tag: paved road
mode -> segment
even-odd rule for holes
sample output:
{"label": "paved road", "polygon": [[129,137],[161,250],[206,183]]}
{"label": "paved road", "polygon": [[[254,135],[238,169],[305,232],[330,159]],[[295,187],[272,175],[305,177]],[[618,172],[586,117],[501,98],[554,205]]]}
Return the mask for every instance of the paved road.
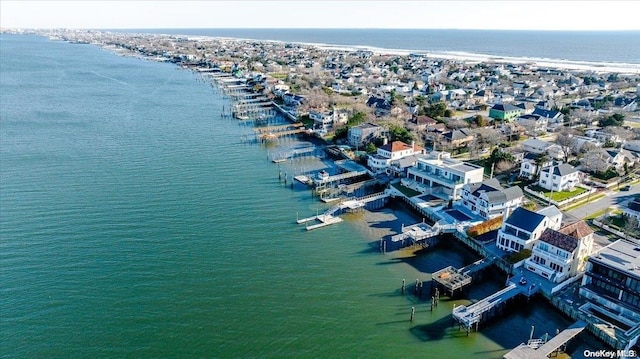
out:
{"label": "paved road", "polygon": [[[623,203],[633,198],[633,195],[640,193],[640,184],[636,184],[628,191],[605,191],[606,196],[594,202],[586,204],[575,209],[565,212],[568,215],[565,217],[574,217],[574,219],[568,221],[570,222],[580,219],[602,210],[602,209],[619,207],[621,203]],[[597,251],[619,238],[611,235],[604,231],[596,231],[594,238],[593,251]]]}
{"label": "paved road", "polygon": [[579,219],[586,217],[603,209],[608,208],[614,208],[627,201],[633,198],[633,195],[640,193],[640,184],[632,185],[630,191],[605,191],[606,196],[594,202],[588,203],[572,210],[565,212],[568,214]]}

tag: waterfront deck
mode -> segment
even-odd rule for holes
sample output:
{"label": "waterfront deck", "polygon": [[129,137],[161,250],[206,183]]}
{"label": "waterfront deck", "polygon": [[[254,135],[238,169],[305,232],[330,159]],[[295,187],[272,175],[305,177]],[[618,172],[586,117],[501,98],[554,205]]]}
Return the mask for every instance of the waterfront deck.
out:
{"label": "waterfront deck", "polygon": [[521,344],[503,356],[506,359],[546,359],[555,351],[586,329],[587,323],[581,320],[579,320],[563,331],[545,343],[544,340],[537,339],[533,340],[530,340],[528,344]]}
{"label": "waterfront deck", "polygon": [[305,227],[308,230],[312,230],[324,227],[333,224],[341,222],[343,220],[336,216],[335,213],[342,210],[352,211],[357,209],[364,208],[367,203],[378,200],[387,198],[388,194],[384,192],[380,192],[365,196],[344,201],[343,201],[326,210],[323,214],[295,220],[297,224],[302,224],[314,221],[318,221],[321,223]]}
{"label": "waterfront deck", "polygon": [[520,284],[520,285],[510,282],[508,286],[489,296],[469,306],[458,306],[453,308],[453,318],[463,327],[468,331],[475,325],[476,329],[483,318],[492,310],[521,294],[528,297],[532,295],[537,291],[538,287],[532,285],[528,286]]}
{"label": "waterfront deck", "polygon": [[394,242],[404,241],[406,239],[411,239],[415,243],[416,243],[425,239],[433,237],[440,234],[440,228],[436,225],[430,226],[423,222],[415,224],[408,226],[403,226],[402,233],[395,235],[391,237],[391,241]]}
{"label": "waterfront deck", "polygon": [[432,274],[432,280],[446,288],[449,292],[454,293],[454,291],[462,289],[465,286],[471,284],[472,280],[471,276],[465,273],[464,273],[452,266],[448,266]]}
{"label": "waterfront deck", "polygon": [[368,174],[368,171],[352,171],[336,175],[330,176],[320,179],[314,179],[314,185],[319,186],[335,182],[339,182],[348,179]]}

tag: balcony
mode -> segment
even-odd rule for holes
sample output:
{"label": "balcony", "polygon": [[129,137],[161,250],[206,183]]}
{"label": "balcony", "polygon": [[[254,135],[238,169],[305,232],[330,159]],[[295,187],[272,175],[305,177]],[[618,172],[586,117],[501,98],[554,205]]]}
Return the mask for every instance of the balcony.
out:
{"label": "balcony", "polygon": [[550,252],[546,251],[543,250],[536,246],[533,249],[533,253],[546,260],[556,262],[557,264],[564,265],[568,264],[572,261],[571,257],[566,258]]}
{"label": "balcony", "polygon": [[568,271],[560,273],[550,268],[535,262],[529,257],[525,262],[525,267],[529,270],[542,276],[553,281],[553,282],[558,283],[566,279],[568,275]]}
{"label": "balcony", "polygon": [[454,180],[448,178],[440,175],[436,175],[433,171],[423,170],[413,167],[415,168],[410,169],[410,173],[412,173],[418,176],[439,184],[445,186],[449,187],[451,188],[464,183],[462,179]]}

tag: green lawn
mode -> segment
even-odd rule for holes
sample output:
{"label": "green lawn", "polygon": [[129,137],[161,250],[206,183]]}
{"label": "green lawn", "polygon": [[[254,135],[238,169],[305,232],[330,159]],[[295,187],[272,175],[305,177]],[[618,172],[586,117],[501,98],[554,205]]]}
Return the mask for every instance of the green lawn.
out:
{"label": "green lawn", "polygon": [[586,189],[580,187],[576,187],[571,191],[552,192],[542,188],[538,186],[531,186],[530,188],[534,191],[539,192],[543,192],[544,196],[558,202],[562,201],[566,199],[574,197],[586,192]]}
{"label": "green lawn", "polygon": [[595,212],[584,218],[583,218],[584,220],[595,219],[605,214],[607,210],[608,209],[603,209],[596,212]]}
{"label": "green lawn", "polygon": [[410,188],[404,186],[399,183],[392,184],[392,186],[397,189],[405,195],[405,196],[410,197],[412,197],[421,194],[421,193]]}

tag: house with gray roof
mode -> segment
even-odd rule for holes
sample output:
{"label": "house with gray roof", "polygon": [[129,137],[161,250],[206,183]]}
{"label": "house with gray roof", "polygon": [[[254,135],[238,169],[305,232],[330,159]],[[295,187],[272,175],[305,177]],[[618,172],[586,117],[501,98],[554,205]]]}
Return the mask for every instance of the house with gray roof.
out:
{"label": "house with gray roof", "polygon": [[557,192],[564,191],[570,191],[574,189],[576,185],[580,183],[581,179],[579,170],[567,163],[561,164],[544,168],[540,172],[540,177],[538,181],[539,186],[548,190]]}
{"label": "house with gray roof", "polygon": [[505,189],[499,183],[497,179],[493,178],[479,183],[473,183],[465,184],[462,189],[462,205],[487,220],[502,216],[508,216],[514,210],[522,204],[523,198],[523,193],[519,186],[510,187]]}
{"label": "house with gray roof", "polygon": [[561,218],[562,214],[558,211],[560,215],[559,221],[557,215],[549,216],[545,215],[545,210],[550,213],[551,206],[537,212],[534,212],[521,207],[516,208],[503,223],[496,240],[497,247],[508,252],[518,252],[524,249],[532,249],[534,242],[539,239],[546,228],[559,229],[561,224]]}

